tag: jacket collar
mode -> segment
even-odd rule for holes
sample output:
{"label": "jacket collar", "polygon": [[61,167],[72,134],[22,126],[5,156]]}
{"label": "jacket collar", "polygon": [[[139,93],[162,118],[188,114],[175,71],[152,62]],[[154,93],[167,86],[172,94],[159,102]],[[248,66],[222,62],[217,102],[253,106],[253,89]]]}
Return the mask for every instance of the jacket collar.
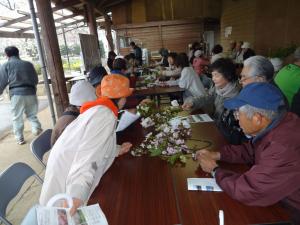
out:
{"label": "jacket collar", "polygon": [[256,142],[261,139],[266,135],[267,135],[267,133],[277,126],[287,114],[287,112],[288,111],[284,110],[278,115],[278,117],[273,120],[265,129],[260,132],[254,137],[253,138],[251,142],[254,144]]}
{"label": "jacket collar", "polygon": [[124,75],[121,71],[122,70],[113,70],[112,69],[111,74],[115,74]]}
{"label": "jacket collar", "polygon": [[118,109],[117,107],[111,99],[102,96],[95,100],[96,101],[87,102],[81,106],[80,110],[80,114],[82,114],[89,109],[96,106],[104,106],[108,108],[113,112],[116,117],[118,116]]}

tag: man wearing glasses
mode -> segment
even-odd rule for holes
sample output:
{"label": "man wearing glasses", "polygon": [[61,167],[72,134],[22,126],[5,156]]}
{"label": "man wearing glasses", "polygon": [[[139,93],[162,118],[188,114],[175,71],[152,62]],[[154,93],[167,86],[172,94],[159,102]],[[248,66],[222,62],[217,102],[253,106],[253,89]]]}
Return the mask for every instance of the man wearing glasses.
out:
{"label": "man wearing glasses", "polygon": [[249,84],[255,82],[269,82],[273,80],[274,72],[274,68],[271,62],[266,58],[262,56],[254,56],[249,58],[244,61],[244,66],[239,79],[240,84],[244,87]]}
{"label": "man wearing glasses", "polygon": [[[238,96],[229,100],[225,101],[224,106],[229,109],[236,110],[235,116],[238,118],[240,126],[245,134],[251,137],[250,142],[239,145],[228,145],[221,148],[219,152],[214,152],[207,150],[201,150],[197,152],[196,157],[204,171],[212,174],[223,191],[233,198],[245,204],[255,206],[268,206],[279,202],[291,212],[293,224],[300,224],[300,141],[299,137],[300,129],[300,120],[296,114],[282,110],[284,99],[279,89],[270,84],[261,82],[249,84],[243,89]],[[216,161],[224,161],[232,163],[242,163],[250,165],[250,169],[244,173],[238,173],[220,168]]]}

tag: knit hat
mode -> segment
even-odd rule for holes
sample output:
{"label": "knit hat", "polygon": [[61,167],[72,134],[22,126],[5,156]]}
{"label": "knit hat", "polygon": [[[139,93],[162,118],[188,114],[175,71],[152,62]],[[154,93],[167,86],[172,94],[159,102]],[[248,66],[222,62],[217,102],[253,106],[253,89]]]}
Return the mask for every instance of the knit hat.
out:
{"label": "knit hat", "polygon": [[194,54],[195,57],[198,57],[202,55],[203,53],[204,52],[200,50],[196,50]]}
{"label": "knit hat", "polygon": [[90,101],[94,101],[96,99],[95,90],[95,89],[89,82],[85,81],[77,81],[72,87],[70,92],[69,101],[71,105],[80,106],[81,106],[86,102]]}
{"label": "knit hat", "polygon": [[127,97],[131,95],[133,91],[133,88],[128,88],[130,87],[130,83],[128,78],[124,76],[116,74],[112,74],[104,77],[101,83],[101,88],[100,85],[96,88],[96,95],[99,96],[104,96],[112,99],[116,99],[124,97]]}

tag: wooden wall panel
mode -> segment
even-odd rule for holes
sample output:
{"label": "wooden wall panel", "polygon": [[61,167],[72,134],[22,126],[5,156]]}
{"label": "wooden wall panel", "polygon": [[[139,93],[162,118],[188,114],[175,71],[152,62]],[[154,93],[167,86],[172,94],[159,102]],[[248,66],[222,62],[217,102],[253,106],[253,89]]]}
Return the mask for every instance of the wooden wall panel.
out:
{"label": "wooden wall panel", "polygon": [[163,26],[162,28],[162,32],[163,46],[171,51],[180,52],[186,52],[188,44],[201,39],[201,35],[203,32],[203,26],[202,22],[197,24],[185,24],[173,26]]}
{"label": "wooden wall panel", "polygon": [[203,9],[204,4],[204,0],[190,0],[186,1],[180,0],[173,0],[174,15],[174,19],[193,18],[202,18],[204,14],[204,7]]}
{"label": "wooden wall panel", "polygon": [[113,16],[113,24],[123,24],[132,23],[147,22],[167,20],[179,20],[183,19],[204,18],[204,17],[211,18],[220,18],[221,12],[221,6],[222,0],[133,0],[116,6],[111,9]]}
{"label": "wooden wall panel", "polygon": [[189,22],[179,22],[175,24],[163,24],[167,22],[166,21],[158,23],[154,27],[153,23],[145,23],[142,27],[136,28],[126,28],[116,29],[119,36],[131,37],[137,44],[152,51],[156,51],[163,47],[176,52],[186,52],[188,44],[197,41],[201,41],[201,35],[203,32],[203,21],[198,20],[198,21],[193,23]]}
{"label": "wooden wall panel", "polygon": [[162,10],[162,3],[164,3],[163,0],[145,0],[146,10],[146,12],[147,22],[152,21],[159,21],[163,19]]}
{"label": "wooden wall panel", "polygon": [[121,4],[117,5],[111,9],[112,15],[113,24],[117,25],[118,24],[127,24],[132,22],[131,2],[131,1]]}
{"label": "wooden wall panel", "polygon": [[273,51],[280,47],[284,47],[289,45],[293,43],[300,44],[300,24],[296,21],[300,21],[300,0],[283,0],[277,1],[265,0],[263,1],[258,1],[257,4],[256,32],[256,42],[255,49],[257,53],[262,54],[269,55],[271,51]]}
{"label": "wooden wall panel", "polygon": [[[226,52],[228,50],[230,41],[232,40],[241,41],[245,41],[250,42],[251,45],[255,47],[255,33],[256,11],[256,0],[241,0],[237,1],[229,0],[223,0],[221,20],[221,34],[220,38],[221,44]],[[232,33],[229,37],[225,38],[225,28],[229,26],[233,27],[232,28]]]}
{"label": "wooden wall panel", "polygon": [[132,0],[132,23],[137,23],[146,22],[146,9],[145,0]]}

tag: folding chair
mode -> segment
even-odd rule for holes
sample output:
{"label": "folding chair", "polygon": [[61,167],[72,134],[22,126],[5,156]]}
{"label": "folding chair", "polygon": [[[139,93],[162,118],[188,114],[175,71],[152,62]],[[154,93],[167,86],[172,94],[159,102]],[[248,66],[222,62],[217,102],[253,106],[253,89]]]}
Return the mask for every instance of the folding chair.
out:
{"label": "folding chair", "polygon": [[9,203],[18,193],[25,182],[29,177],[33,176],[42,184],[42,180],[35,172],[31,167],[24,163],[20,162],[19,162],[12,165],[3,172],[0,175],[0,223],[1,221],[6,225],[13,225],[5,218],[6,212],[6,210]]}
{"label": "folding chair", "polygon": [[33,140],[30,146],[31,151],[37,160],[41,163],[44,168],[46,168],[46,164],[43,161],[43,155],[51,149],[51,139],[52,129],[48,129],[43,132],[36,138]]}

